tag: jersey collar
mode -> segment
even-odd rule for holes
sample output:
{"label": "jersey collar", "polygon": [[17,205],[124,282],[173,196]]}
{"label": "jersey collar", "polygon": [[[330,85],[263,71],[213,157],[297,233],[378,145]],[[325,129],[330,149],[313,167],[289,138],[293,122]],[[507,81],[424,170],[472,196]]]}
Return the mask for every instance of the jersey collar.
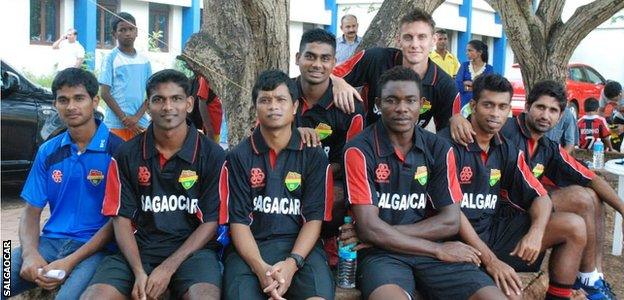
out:
{"label": "jersey collar", "polygon": [[[109,130],[105,124],[101,121],[99,119],[95,118],[97,128],[95,134],[94,134],[86,148],[86,150],[100,152],[105,152],[108,140],[109,134]],[[64,134],[61,141],[61,146],[63,147],[69,145],[74,144],[69,133],[68,129]]]}
{"label": "jersey collar", "polygon": [[[260,126],[257,126],[254,131],[250,139],[252,145],[253,151],[257,154],[262,154],[267,153],[270,149],[260,131]],[[292,126],[291,128],[292,132],[289,142],[285,148],[294,151],[298,151],[303,149],[303,143],[301,139],[300,135],[296,127]]]}
{"label": "jersey collar", "polygon": [[[389,138],[387,130],[381,119],[374,124],[374,134],[375,148],[379,157],[385,157],[394,154],[396,151]],[[422,139],[422,135],[424,134],[423,129],[418,126],[415,126],[413,138],[415,148],[419,149],[419,150],[424,152],[424,143]]]}
{"label": "jersey collar", "polygon": [[[329,84],[327,89],[316,104],[322,107],[326,110],[328,110],[332,107],[333,103],[333,94],[332,90],[333,86],[331,79],[329,79]],[[301,82],[301,76],[296,77],[296,83],[298,95],[297,95],[299,100],[306,101],[305,97],[303,93]],[[303,109],[303,102],[300,102],[298,110],[300,113]],[[308,110],[312,108],[313,107],[309,107]]]}
{"label": "jersey collar", "polygon": [[[196,128],[190,123],[187,134],[182,147],[175,155],[186,161],[190,163],[194,163],[196,157],[199,144],[199,135]],[[142,142],[143,159],[147,160],[155,156],[159,153],[155,146],[154,136],[153,129],[153,125],[150,125],[147,130],[143,133]]]}

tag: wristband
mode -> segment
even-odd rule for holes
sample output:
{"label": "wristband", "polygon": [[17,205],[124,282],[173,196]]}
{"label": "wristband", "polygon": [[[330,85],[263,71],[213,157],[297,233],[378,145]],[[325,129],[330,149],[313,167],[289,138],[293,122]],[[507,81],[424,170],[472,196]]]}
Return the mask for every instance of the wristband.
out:
{"label": "wristband", "polygon": [[305,261],[303,257],[295,253],[291,253],[286,257],[294,259],[295,260],[297,268],[297,269],[301,269],[305,265]]}

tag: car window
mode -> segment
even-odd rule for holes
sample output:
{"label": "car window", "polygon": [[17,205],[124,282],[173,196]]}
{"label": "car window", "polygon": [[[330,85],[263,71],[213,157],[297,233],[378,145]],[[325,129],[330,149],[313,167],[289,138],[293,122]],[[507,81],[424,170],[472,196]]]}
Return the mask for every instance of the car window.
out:
{"label": "car window", "polygon": [[569,69],[569,78],[574,81],[584,81],[584,77],[581,69],[577,67],[573,67]]}
{"label": "car window", "polygon": [[593,69],[589,67],[585,67],[585,70],[587,78],[587,82],[593,83],[596,84],[604,84],[604,80],[600,74],[599,74]]}

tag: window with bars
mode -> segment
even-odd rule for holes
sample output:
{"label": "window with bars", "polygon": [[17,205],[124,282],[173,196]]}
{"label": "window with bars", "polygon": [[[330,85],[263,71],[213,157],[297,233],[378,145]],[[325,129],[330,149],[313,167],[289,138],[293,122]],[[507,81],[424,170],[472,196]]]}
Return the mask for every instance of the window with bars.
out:
{"label": "window with bars", "polygon": [[51,45],[58,39],[60,30],[59,26],[60,22],[60,0],[30,0],[30,44],[36,44]]}
{"label": "window with bars", "polygon": [[149,30],[150,50],[155,51],[168,52],[169,34],[169,23],[170,9],[169,5],[150,3],[149,6]]}
{"label": "window with bars", "polygon": [[97,48],[104,49],[113,49],[116,45],[115,40],[112,34],[112,30],[111,23],[114,17],[113,13],[119,13],[119,0],[97,0],[98,8],[97,6],[96,28]]}

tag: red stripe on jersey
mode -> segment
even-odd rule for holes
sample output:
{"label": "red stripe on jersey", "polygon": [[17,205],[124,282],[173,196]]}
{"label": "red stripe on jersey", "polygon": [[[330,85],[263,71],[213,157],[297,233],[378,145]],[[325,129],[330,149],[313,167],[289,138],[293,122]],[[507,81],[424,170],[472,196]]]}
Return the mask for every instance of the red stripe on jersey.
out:
{"label": "red stripe on jersey", "polygon": [[332,219],[332,212],[334,199],[333,188],[333,174],[331,166],[331,164],[329,164],[326,169],[326,173],[325,192],[326,190],[325,199],[325,208],[324,221],[331,221]]}
{"label": "red stripe on jersey", "polygon": [[345,61],[333,69],[332,74],[339,77],[344,77],[350,73],[358,62],[359,62],[364,55],[365,51],[366,50],[361,50],[361,51],[355,54]]}
{"label": "red stripe on jersey", "polygon": [[576,159],[569,155],[567,151],[565,151],[560,145],[559,148],[559,152],[566,164],[582,175],[584,177],[590,180],[593,180],[596,176],[596,174],[577,161]]}
{"label": "red stripe on jersey", "polygon": [[540,182],[535,178],[527,164],[526,164],[524,152],[520,151],[517,160],[517,166],[521,173],[525,182],[540,196],[544,196],[548,194]]}
{"label": "red stripe on jersey", "polygon": [[459,93],[457,93],[456,96],[453,101],[452,112],[452,116],[461,112],[461,98]]}
{"label": "red stripe on jersey", "polygon": [[117,216],[120,208],[121,202],[120,195],[121,197],[121,184],[119,176],[118,166],[117,161],[112,157],[108,168],[104,199],[102,207],[102,214],[106,216]]}
{"label": "red stripe on jersey", "polygon": [[455,156],[453,150],[454,149],[449,149],[446,156],[447,176],[448,185],[449,193],[451,196],[453,202],[456,203],[460,202],[462,200],[463,196],[457,177],[456,164]]}
{"label": "red stripe on jersey", "polygon": [[358,114],[351,119],[351,121],[346,137],[346,141],[349,141],[363,130],[364,124],[363,118],[362,115]]}
{"label": "red stripe on jersey", "polygon": [[530,138],[527,141],[528,150],[527,148],[529,154],[529,158],[531,158],[534,156],[536,147],[536,142],[534,139]]}
{"label": "red stripe on jersey", "polygon": [[275,168],[277,157],[277,153],[272,149],[270,149],[269,152],[269,161],[272,169],[276,169]]}
{"label": "red stripe on jersey", "polygon": [[203,213],[197,204],[197,210],[196,215],[200,222],[200,223],[204,223],[203,218]]}
{"label": "red stripe on jersey", "polygon": [[220,177],[219,182],[220,204],[219,213],[219,224],[227,224],[229,221],[229,181],[228,183],[229,177],[229,172],[225,163],[224,163],[221,169]]}
{"label": "red stripe on jersey", "polygon": [[344,155],[345,169],[346,182],[349,199],[348,199],[350,203],[355,205],[359,204],[366,205],[372,205],[372,198],[370,186],[368,179],[368,176],[365,156],[360,150],[354,147],[351,147],[346,150]]}

